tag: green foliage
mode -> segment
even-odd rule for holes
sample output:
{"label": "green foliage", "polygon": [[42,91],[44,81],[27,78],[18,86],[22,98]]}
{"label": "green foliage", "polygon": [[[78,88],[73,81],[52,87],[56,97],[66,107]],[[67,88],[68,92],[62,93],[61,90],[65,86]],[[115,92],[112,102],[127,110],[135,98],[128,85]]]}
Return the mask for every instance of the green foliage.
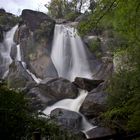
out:
{"label": "green foliage", "polygon": [[77,136],[72,134],[64,130],[61,130],[52,120],[41,117],[39,117],[37,112],[33,112],[30,107],[28,102],[29,102],[23,93],[9,89],[7,87],[4,83],[0,83],[0,134],[1,140],[31,140],[32,134],[37,128],[39,132],[40,131],[42,137],[45,137],[46,139],[53,140],[69,140],[73,139],[80,140],[82,139]]}
{"label": "green foliage", "polygon": [[67,20],[74,21],[79,15],[79,13],[72,12],[68,12],[70,13],[66,14],[64,18]]}
{"label": "green foliage", "polygon": [[110,85],[108,89],[109,94],[108,103],[108,110],[104,115],[106,123],[109,122],[110,122],[110,126],[112,124],[113,127],[119,127],[119,129],[121,128],[126,131],[133,132],[139,132],[140,128],[140,118],[139,120],[140,113],[139,108],[140,110],[140,101],[139,103],[140,97],[140,93],[139,95],[140,87],[140,73],[136,71],[136,69],[132,70],[134,71],[121,71],[113,76],[110,82]]}
{"label": "green foliage", "polygon": [[98,59],[100,57],[102,53],[101,48],[101,42],[99,38],[95,39],[97,40],[93,39],[95,40],[90,40],[88,46],[89,46],[89,50],[95,54]]}
{"label": "green foliage", "polygon": [[0,14],[0,26],[4,27],[3,26],[11,27],[15,26],[18,22],[19,21],[19,17],[17,17],[11,14],[1,13]]}
{"label": "green foliage", "polygon": [[139,37],[140,31],[140,1],[138,0],[100,0],[96,2],[96,8],[89,15],[87,21],[80,22],[78,28],[79,32],[83,35],[87,34],[91,31],[100,30],[100,35],[103,35],[104,31],[112,31],[113,34],[110,36],[102,36],[108,38],[110,37],[115,40],[116,44],[113,44],[111,47],[115,54],[117,54],[118,50],[123,54],[118,54],[118,57],[122,56],[127,59],[127,62],[120,67],[128,67],[123,69],[120,68],[118,72],[113,74],[113,76],[110,80],[108,90],[109,94],[108,101],[108,111],[103,115],[106,125],[124,130],[128,132],[139,132],[140,128],[140,71],[140,35]]}
{"label": "green foliage", "polygon": [[46,5],[46,6],[48,10],[49,15],[52,16],[52,17],[57,19],[58,18],[66,18],[67,20],[71,20],[73,21],[81,12],[83,4],[87,2],[84,0],[70,0],[72,1],[66,0],[52,0],[49,5]]}

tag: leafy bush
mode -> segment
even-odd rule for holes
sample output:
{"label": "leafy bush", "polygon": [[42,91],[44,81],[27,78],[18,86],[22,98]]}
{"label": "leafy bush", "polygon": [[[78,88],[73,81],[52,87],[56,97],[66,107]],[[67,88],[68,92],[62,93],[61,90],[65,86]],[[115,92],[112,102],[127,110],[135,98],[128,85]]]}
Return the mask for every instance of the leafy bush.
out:
{"label": "leafy bush", "polygon": [[114,75],[110,82],[110,84],[108,90],[109,94],[108,103],[108,110],[104,115],[106,123],[109,122],[109,125],[112,127],[116,127],[120,129],[124,130],[128,132],[139,132],[140,128],[140,118],[139,120],[140,112],[140,104],[139,99],[140,101],[140,93],[139,95],[140,87],[140,73],[135,70],[131,71],[120,71],[119,73],[115,74]]}
{"label": "leafy bush", "polygon": [[66,139],[68,140],[75,139],[79,140],[82,139],[66,131],[60,129],[52,120],[41,117],[39,117],[37,112],[33,112],[30,108],[28,102],[28,100],[26,99],[24,94],[18,91],[15,91],[11,89],[9,90],[5,84],[1,83],[0,84],[0,134],[1,140],[21,140],[19,139],[26,140],[30,140],[32,136],[32,133],[38,128],[41,133],[42,137],[44,137],[50,140],[61,140]]}

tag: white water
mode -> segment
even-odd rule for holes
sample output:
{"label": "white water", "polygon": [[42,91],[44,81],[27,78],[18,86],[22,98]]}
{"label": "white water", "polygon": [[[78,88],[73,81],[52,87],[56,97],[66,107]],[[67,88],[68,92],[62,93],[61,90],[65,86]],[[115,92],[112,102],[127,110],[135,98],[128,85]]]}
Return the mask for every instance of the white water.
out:
{"label": "white water", "polygon": [[5,78],[7,75],[9,71],[9,66],[12,62],[11,55],[10,57],[11,47],[15,44],[13,40],[14,36],[15,33],[18,27],[18,25],[14,26],[10,31],[8,31],[4,37],[4,39],[3,43],[0,43],[0,53],[2,57],[2,64],[5,68],[5,73],[4,73],[2,78]]}
{"label": "white water", "polygon": [[21,61],[22,60],[21,55],[20,44],[19,44],[15,47],[17,47],[17,54],[16,59],[17,61]]}
{"label": "white water", "polygon": [[41,81],[41,79],[36,77],[33,73],[31,73],[29,69],[27,69],[26,63],[22,61],[21,52],[20,45],[18,43],[17,48],[17,54],[16,59],[17,61],[21,61],[22,66],[25,68],[27,73],[33,78],[36,83],[40,83]]}
{"label": "white water", "polygon": [[80,92],[79,96],[75,99],[64,99],[60,101],[59,101],[53,105],[51,106],[46,108],[43,112],[47,115],[49,116],[52,110],[57,109],[55,108],[60,108],[68,110],[77,112],[78,113],[82,116],[82,126],[81,130],[86,133],[86,131],[90,130],[91,129],[95,127],[89,123],[81,113],[79,113],[79,110],[86,97],[88,93],[86,91],[82,90],[80,90]]}
{"label": "white water", "polygon": [[75,77],[82,77],[90,79],[92,79],[92,75],[90,70],[87,58],[82,40],[81,39],[78,35],[77,32],[77,30],[71,27],[68,27],[64,25],[56,25],[55,27],[53,43],[51,55],[52,60],[57,70],[59,77],[63,77],[71,81],[74,81]]}

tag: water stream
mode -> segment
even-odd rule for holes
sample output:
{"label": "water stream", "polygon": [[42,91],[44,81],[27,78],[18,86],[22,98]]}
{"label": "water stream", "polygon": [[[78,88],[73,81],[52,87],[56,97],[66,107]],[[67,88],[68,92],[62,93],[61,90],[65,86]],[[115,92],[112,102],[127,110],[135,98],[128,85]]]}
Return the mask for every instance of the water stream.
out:
{"label": "water stream", "polygon": [[96,126],[94,126],[88,122],[84,116],[79,112],[79,110],[86,97],[88,93],[88,92],[83,90],[79,90],[79,94],[80,93],[78,97],[75,99],[64,99],[55,103],[54,105],[48,107],[43,111],[45,115],[46,114],[48,116],[50,115],[51,111],[57,108],[60,108],[72,111],[79,113],[82,117],[82,123],[81,121],[82,127],[78,129],[81,129],[85,134],[86,132],[87,131],[95,127]]}
{"label": "water stream", "polygon": [[18,25],[15,26],[4,35],[4,40],[1,44],[0,42],[0,51],[1,61],[1,65],[3,69],[4,72],[3,73],[2,79],[4,79],[7,75],[9,71],[9,66],[12,62],[11,56],[10,55],[12,46],[16,45],[15,44],[14,40],[13,42],[14,35],[18,27]]}
{"label": "water stream", "polygon": [[55,27],[53,43],[51,55],[52,60],[57,70],[59,77],[62,77],[67,79],[71,81],[74,81],[75,77],[82,77],[90,79],[92,79],[92,75],[89,66],[85,50],[84,45],[80,37],[77,33],[77,30],[74,28],[64,25],[56,25]]}
{"label": "water stream", "polygon": [[[72,81],[77,77],[82,77],[91,79],[92,78],[85,50],[81,39],[78,35],[76,29],[62,25],[56,25],[55,27],[53,43],[51,55],[52,60],[56,68],[60,78],[61,77],[62,77]],[[16,26],[6,33],[3,43],[0,43],[0,55],[2,58],[2,65],[4,65],[5,71],[2,78],[6,77],[9,71],[9,66],[12,62],[12,60],[10,56],[11,50],[12,45],[16,45],[17,51],[16,57],[16,61],[19,61],[26,70],[27,73],[33,78],[36,83],[40,83],[41,79],[37,78],[27,67],[26,63],[22,59],[21,53],[21,49],[19,43],[17,46],[13,40],[15,32],[18,27],[18,25],[16,25]],[[80,90],[79,92],[79,96],[75,99],[64,99],[60,101],[59,101],[53,105],[48,107],[44,110],[45,115],[50,115],[51,111],[57,108],[60,108],[69,110],[74,111],[78,113],[82,116],[82,127],[78,129],[80,129],[85,133],[87,132],[86,131],[91,129],[94,128],[85,118],[79,111],[80,108],[86,97],[88,93],[84,90]]]}

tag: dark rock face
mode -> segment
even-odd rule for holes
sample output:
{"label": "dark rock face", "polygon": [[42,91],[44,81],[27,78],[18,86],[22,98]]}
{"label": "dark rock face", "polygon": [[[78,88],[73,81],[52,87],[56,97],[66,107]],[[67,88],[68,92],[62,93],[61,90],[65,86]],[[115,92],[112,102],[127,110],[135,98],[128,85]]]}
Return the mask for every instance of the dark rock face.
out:
{"label": "dark rock face", "polygon": [[73,83],[79,87],[79,88],[84,89],[88,91],[90,91],[95,88],[101,83],[105,81],[101,80],[94,80],[83,78],[77,77]]}
{"label": "dark rock face", "polygon": [[93,92],[89,93],[85,99],[85,100],[81,107],[80,112],[81,112],[86,116],[90,118],[90,117],[94,118],[92,117],[96,117],[106,110],[106,101],[108,94],[102,91],[98,92],[93,93],[95,92]]}
{"label": "dark rock face", "polygon": [[112,130],[108,128],[102,127],[97,127],[95,128],[94,128],[90,130],[87,132],[86,131],[86,136],[87,134],[88,138],[95,139],[105,139],[106,138],[107,140],[107,136],[110,140],[109,136],[111,136],[115,134],[115,131]]}
{"label": "dark rock face", "polygon": [[18,88],[24,88],[26,86],[27,82],[34,81],[32,78],[26,71],[23,67],[21,63],[22,62],[18,62],[12,61],[14,62],[10,65],[9,69],[9,73],[7,78],[8,82],[8,85],[9,87],[17,89]]}
{"label": "dark rock face", "polygon": [[45,83],[40,83],[38,86],[38,87],[46,92],[46,94],[45,92],[46,96],[48,96],[52,97],[56,100],[58,101],[59,100],[67,98],[76,98],[78,94],[78,90],[75,85],[68,81],[68,80],[61,78],[54,78],[56,79],[52,79]]}
{"label": "dark rock face", "polygon": [[51,113],[51,117],[54,118],[59,125],[64,127],[65,128],[70,129],[74,131],[74,130],[79,131],[80,126],[81,128],[81,124],[82,116],[81,118],[80,114],[76,113],[77,112],[70,111],[63,109],[58,109],[60,108],[53,110]]}
{"label": "dark rock face", "polygon": [[16,33],[15,38],[15,42],[19,43],[21,48],[22,59],[26,62],[29,69],[39,77],[43,79],[43,78],[50,77],[58,77],[56,70],[54,66],[50,57],[50,53],[53,35],[54,28],[55,24],[55,21],[45,14],[41,12],[40,12],[24,9],[21,16],[23,21],[21,23],[19,27],[19,29]]}
{"label": "dark rock face", "polygon": [[60,78],[49,78],[44,80],[39,84],[34,84],[33,82],[29,82],[27,83],[25,89],[24,87],[24,91],[31,100],[31,102],[30,102],[33,109],[36,110],[36,109],[43,110],[48,106],[49,106],[62,99],[67,98],[76,98],[78,93],[78,90],[75,85],[74,85],[67,80]]}
{"label": "dark rock face", "polygon": [[1,8],[0,8],[0,14],[3,14],[7,12],[3,9]]}
{"label": "dark rock face", "polygon": [[11,47],[11,50],[10,55],[13,61],[14,60],[16,59],[17,52],[17,48],[16,45],[13,45],[13,47]]}
{"label": "dark rock face", "polygon": [[[45,14],[41,12],[31,10],[27,9],[26,9],[22,11],[22,15],[21,16],[25,23],[26,25],[27,23],[27,25],[31,30],[32,31],[36,30],[36,27],[37,29],[40,25],[42,23],[46,21],[49,23],[49,26],[54,26],[55,22],[48,16]],[[52,23],[53,21],[53,25]]]}
{"label": "dark rock face", "polygon": [[0,29],[0,42],[3,42],[4,37],[3,36],[3,30],[1,26]]}
{"label": "dark rock face", "polygon": [[38,88],[35,86],[34,87],[30,89],[27,93],[27,96],[30,100],[30,104],[33,110],[44,110],[49,103],[50,101],[51,103],[51,99],[48,97],[44,96],[42,91]]}

